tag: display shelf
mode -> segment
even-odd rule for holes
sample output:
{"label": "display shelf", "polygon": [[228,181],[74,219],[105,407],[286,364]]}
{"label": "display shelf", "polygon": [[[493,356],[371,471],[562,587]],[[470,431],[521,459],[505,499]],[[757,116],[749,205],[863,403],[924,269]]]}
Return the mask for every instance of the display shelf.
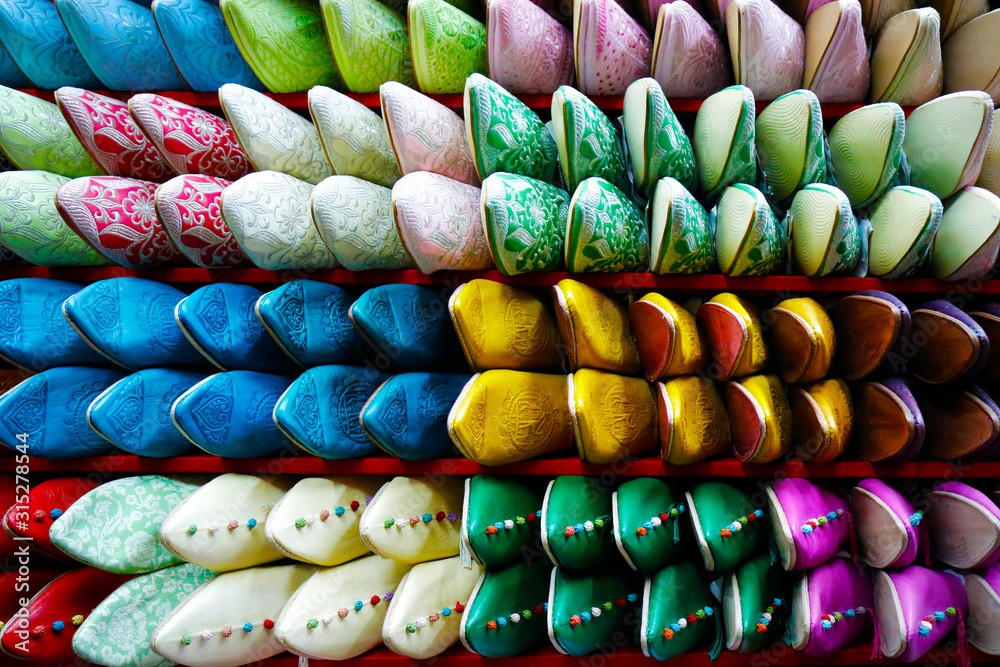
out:
{"label": "display shelf", "polygon": [[649,273],[591,273],[571,274],[563,271],[543,272],[506,276],[498,271],[444,271],[428,274],[413,270],[352,272],[344,269],[271,271],[257,268],[233,269],[210,269],[191,267],[174,267],[134,270],[117,267],[0,267],[0,279],[35,277],[85,282],[128,276],[173,283],[206,284],[216,282],[247,283],[269,285],[300,279],[308,279],[337,284],[374,285],[400,283],[456,287],[475,278],[483,278],[523,286],[551,286],[568,277],[603,289],[658,289],[682,292],[704,292],[737,291],[743,293],[774,293],[779,296],[796,293],[847,293],[864,290],[881,290],[896,294],[950,294],[966,297],[982,294],[1000,294],[1000,280],[961,282],[946,282],[927,278],[887,280],[871,277],[836,277],[810,278],[802,276],[763,276],[729,277],[715,274],[695,275],[660,275]]}
{"label": "display shelf", "polygon": [[[236,459],[211,456],[181,456],[160,459],[127,455],[114,455],[60,460],[31,459],[28,468],[32,473],[225,473],[319,475],[340,474],[405,475],[460,475],[493,474],[539,476],[612,474],[617,477],[651,476],[672,477],[774,478],[779,477],[836,478],[917,478],[942,480],[964,478],[1000,478],[1000,460],[968,463],[927,460],[903,464],[875,464],[855,459],[812,464],[795,461],[760,464],[744,464],[731,457],[680,466],[666,464],[656,457],[621,460],[607,465],[587,463],[568,457],[534,459],[502,466],[484,466],[463,458],[447,458],[424,461],[406,461],[392,457],[328,460],[306,455],[281,457]],[[0,470],[11,471],[18,467],[13,457],[0,458]]]}
{"label": "display shelf", "polygon": [[[202,108],[220,109],[217,92],[164,91],[155,92],[183,103]],[[289,93],[283,94],[265,93],[269,96],[288,108],[304,114],[308,114],[308,100],[307,93]],[[698,111],[703,101],[699,98],[672,98],[668,100],[675,113],[692,114]],[[851,104],[827,103],[822,105],[823,116],[830,119],[839,118],[863,105]],[[623,107],[623,96],[597,96],[588,98],[604,111],[621,111]],[[551,95],[518,95],[519,99],[532,109],[548,111],[551,107]],[[433,94],[428,96],[447,107],[460,112],[463,108],[463,94]],[[347,94],[369,108],[376,109],[380,108],[380,99],[377,93]],[[21,89],[24,92],[49,101],[54,101],[54,91],[38,89]],[[100,94],[119,99],[126,100],[139,91],[94,91]],[[765,101],[758,101],[756,105],[758,113],[770,103]],[[914,107],[904,105],[903,109],[907,117]]]}
{"label": "display shelf", "polygon": [[[636,664],[652,665],[665,664],[644,656],[638,648],[625,647],[581,657],[562,655],[549,648],[503,659],[491,660],[469,652],[458,646],[431,660],[417,661],[393,653],[383,646],[351,660],[353,664],[365,667],[402,667],[420,665],[439,667],[480,667],[500,662],[506,667],[536,667],[540,664],[550,667],[630,667]],[[781,644],[771,651],[753,654],[742,654],[724,651],[714,662],[709,659],[707,651],[694,651],[675,658],[673,662],[689,667],[784,667],[817,665],[840,666],[871,664],[901,664],[894,660],[885,658],[870,660],[871,642],[856,645],[830,656],[816,658],[797,652]],[[957,651],[939,647],[931,650],[920,663],[941,666],[957,663]],[[299,658],[286,654],[265,661],[261,667],[300,667]],[[969,653],[973,664],[996,663],[997,658],[986,655],[971,647]],[[335,667],[344,663],[335,661],[309,660],[309,667]]]}

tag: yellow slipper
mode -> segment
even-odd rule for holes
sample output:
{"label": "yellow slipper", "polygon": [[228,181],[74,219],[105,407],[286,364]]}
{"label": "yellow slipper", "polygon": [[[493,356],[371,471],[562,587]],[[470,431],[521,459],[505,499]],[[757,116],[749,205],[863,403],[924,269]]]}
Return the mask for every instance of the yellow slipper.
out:
{"label": "yellow slipper", "polygon": [[853,403],[849,387],[844,381],[838,378],[831,378],[816,383],[789,387],[788,393],[793,425],[793,446],[797,459],[819,463],[828,462],[842,455],[851,438],[853,426]]}
{"label": "yellow slipper", "polygon": [[593,463],[605,464],[641,454],[657,448],[659,440],[656,399],[651,384],[643,379],[623,376],[586,368],[571,374],[568,379],[569,403],[576,445],[581,459]]}
{"label": "yellow slipper", "polygon": [[557,321],[561,332],[571,370],[575,371],[581,368],[594,368],[622,374],[638,376],[642,374],[640,359],[629,326],[626,306],[592,287],[572,279],[564,279],[553,287]]}
{"label": "yellow slipper", "polygon": [[726,385],[726,404],[732,435],[733,453],[739,461],[751,463],[764,463],[778,460],[791,449],[793,428],[791,411],[785,389],[778,377],[774,375],[756,375],[730,382]]}
{"label": "yellow slipper", "polygon": [[629,307],[629,321],[647,380],[652,381],[659,379],[696,373],[703,368],[705,360],[704,346],[694,316],[680,305],[657,293],[649,293]]}
{"label": "yellow slipper", "polygon": [[769,311],[768,345],[773,352],[776,369],[782,380],[787,383],[811,382],[822,378],[828,373],[836,348],[836,337],[833,322],[823,307],[812,298],[795,298],[783,301]]}
{"label": "yellow slipper", "polygon": [[713,382],[705,377],[684,376],[657,383],[658,417],[662,461],[675,465],[684,465],[727,453],[731,446],[731,432],[725,405]]}

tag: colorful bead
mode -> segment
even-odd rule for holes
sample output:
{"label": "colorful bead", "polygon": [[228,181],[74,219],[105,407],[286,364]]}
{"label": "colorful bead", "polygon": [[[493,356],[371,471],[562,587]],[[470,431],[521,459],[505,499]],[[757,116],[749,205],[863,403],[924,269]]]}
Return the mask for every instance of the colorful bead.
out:
{"label": "colorful bead", "polygon": [[180,640],[181,645],[190,645],[192,640],[190,636],[188,635],[183,635]]}
{"label": "colorful bead", "polygon": [[212,533],[218,532],[220,530],[220,526],[217,524],[212,523],[208,528],[209,532]]}
{"label": "colorful bead", "polygon": [[574,529],[576,533],[580,533],[584,532],[585,528],[583,524],[579,523],[574,526]]}
{"label": "colorful bead", "polygon": [[570,618],[570,625],[573,627],[580,625],[582,621],[581,622],[581,617],[577,615],[572,615]]}
{"label": "colorful bead", "polygon": [[418,627],[425,627],[427,624],[427,619],[422,617],[416,620],[415,623]]}
{"label": "colorful bead", "polygon": [[393,592],[387,592],[384,597],[385,602],[386,601],[390,601],[391,600],[393,596]]}
{"label": "colorful bead", "polygon": [[363,602],[357,600],[354,604],[354,608],[356,611],[360,611],[363,607]]}
{"label": "colorful bead", "polygon": [[242,628],[245,633],[250,633],[253,629],[254,627],[252,623],[248,622],[246,622],[243,626]]}
{"label": "colorful bead", "polygon": [[[320,520],[325,522],[330,516],[330,512],[327,508],[320,511]],[[343,507],[339,507],[334,510],[338,517],[343,515],[345,511]]]}
{"label": "colorful bead", "polygon": [[463,604],[457,601],[454,608],[457,613],[461,613],[463,612],[465,608]]}
{"label": "colorful bead", "polygon": [[513,520],[508,519],[504,521],[504,528],[508,530],[509,530],[513,529],[515,524]]}
{"label": "colorful bead", "polygon": [[72,616],[71,621],[72,625],[77,626],[81,625],[84,620],[84,616],[79,614]]}
{"label": "colorful bead", "polygon": [[946,614],[949,616],[954,616],[958,613],[957,612],[956,608],[952,607],[947,607],[946,610]]}
{"label": "colorful bead", "polygon": [[395,524],[395,520],[392,517],[385,519],[383,523],[385,528],[387,529],[391,527]]}
{"label": "colorful bead", "polygon": [[450,608],[446,607],[442,609],[442,616],[447,617],[451,615],[452,611]]}
{"label": "colorful bead", "polygon": [[487,628],[491,630],[496,629],[497,625],[496,621],[487,621]]}
{"label": "colorful bead", "polygon": [[697,611],[695,615],[698,619],[702,619],[706,617],[706,613],[705,613],[704,609],[702,609]]}
{"label": "colorful bead", "polygon": [[492,525],[488,526],[487,525],[486,531],[485,531],[487,535],[494,535],[498,533],[499,532],[496,526]]}
{"label": "colorful bead", "polygon": [[437,522],[441,522],[447,518],[447,514],[443,511],[439,511],[436,515],[436,518],[435,516]]}
{"label": "colorful bead", "polygon": [[197,531],[197,526],[193,524],[187,528],[187,534],[190,535],[194,535]]}
{"label": "colorful bead", "polygon": [[306,626],[309,629],[313,629],[317,627],[319,623],[318,619],[312,618],[307,621]]}
{"label": "colorful bead", "polygon": [[359,508],[360,507],[360,503],[359,502],[355,500],[350,503],[351,510],[356,512]]}
{"label": "colorful bead", "polygon": [[42,510],[38,510],[33,513],[33,517],[35,521],[40,523],[45,519],[46,513]]}
{"label": "colorful bead", "polygon": [[306,526],[306,519],[302,517],[299,518],[295,520],[295,527],[300,529]]}
{"label": "colorful bead", "polygon": [[567,526],[564,531],[565,536],[570,537],[574,535],[575,533],[575,528],[572,526]]}
{"label": "colorful bead", "polygon": [[457,515],[452,512],[448,512],[450,513],[447,513],[446,517],[448,520],[453,522],[457,519]]}
{"label": "colorful bead", "polygon": [[414,526],[421,521],[420,517],[414,515],[409,518],[409,525]]}
{"label": "colorful bead", "polygon": [[436,612],[431,612],[428,617],[431,622],[434,622],[440,619],[441,617],[440,613]]}
{"label": "colorful bead", "polygon": [[226,626],[222,629],[221,633],[223,637],[230,637],[232,634],[232,630],[231,626]]}
{"label": "colorful bead", "polygon": [[327,625],[331,624],[333,622],[334,618],[331,614],[323,618],[323,623]]}
{"label": "colorful bead", "polygon": [[370,600],[371,607],[372,606],[377,606],[381,600],[379,596],[378,595],[374,595]]}
{"label": "colorful bead", "polygon": [[204,630],[202,633],[202,638],[205,640],[210,640],[213,636],[213,634],[211,630]]}
{"label": "colorful bead", "polygon": [[411,634],[416,632],[417,628],[415,623],[409,623],[406,627],[406,632]]}
{"label": "colorful bead", "polygon": [[512,623],[516,623],[520,622],[521,618],[521,615],[516,612],[510,614],[510,620]]}
{"label": "colorful bead", "polygon": [[497,623],[501,626],[506,626],[508,621],[505,617],[498,617],[497,619]]}
{"label": "colorful bead", "polygon": [[594,520],[594,526],[599,529],[603,528],[605,524],[605,520],[601,518]]}
{"label": "colorful bead", "polygon": [[642,526],[641,526],[636,529],[636,534],[641,537],[647,535],[647,531],[648,532],[646,528]]}
{"label": "colorful bead", "polygon": [[52,627],[53,631],[60,632],[65,628],[65,624],[62,620],[53,622]]}
{"label": "colorful bead", "polygon": [[527,518],[528,522],[534,522],[537,518],[537,514],[533,512],[529,514]]}
{"label": "colorful bead", "polygon": [[582,612],[579,616],[582,621],[587,622],[591,620],[592,618],[591,614],[588,612]]}
{"label": "colorful bead", "polygon": [[426,513],[422,515],[421,519],[422,519],[424,523],[429,523],[434,519],[433,515],[429,513]]}
{"label": "colorful bead", "polygon": [[613,603],[609,601],[610,602],[605,602],[602,606],[605,611],[609,611],[613,608]]}
{"label": "colorful bead", "polygon": [[518,526],[522,526],[525,525],[526,521],[524,517],[520,516],[516,517],[515,521]]}
{"label": "colorful bead", "polygon": [[55,508],[50,511],[50,516],[52,520],[58,519],[63,513],[62,509],[56,508]]}
{"label": "colorful bead", "polygon": [[338,615],[340,618],[344,618],[348,616],[349,612],[350,611],[346,608],[342,608],[338,610]]}
{"label": "colorful bead", "polygon": [[236,520],[232,520],[228,523],[227,528],[231,531],[232,531],[238,528],[239,524],[240,523]]}
{"label": "colorful bead", "polygon": [[628,594],[627,597],[628,602],[636,602],[638,599],[638,595],[634,593],[632,594]]}
{"label": "colorful bead", "polygon": [[257,520],[254,518],[250,518],[247,523],[248,528],[252,530],[253,529],[257,526]]}
{"label": "colorful bead", "polygon": [[271,629],[275,626],[273,620],[267,619],[263,622],[264,629]]}
{"label": "colorful bead", "polygon": [[521,611],[521,615],[525,620],[532,618],[533,614],[534,613],[530,610],[526,609]]}

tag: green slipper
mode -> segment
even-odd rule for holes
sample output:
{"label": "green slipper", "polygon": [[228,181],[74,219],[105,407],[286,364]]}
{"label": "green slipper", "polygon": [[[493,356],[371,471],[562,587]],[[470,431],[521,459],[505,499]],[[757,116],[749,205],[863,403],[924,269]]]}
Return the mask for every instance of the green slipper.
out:
{"label": "green slipper", "polygon": [[709,577],[694,562],[684,561],[667,567],[646,579],[643,600],[640,642],[643,653],[658,660],[666,660],[689,651],[708,641],[712,642],[708,655],[712,661],[720,654],[723,642],[722,615],[718,603],[711,590]]}
{"label": "green slipper", "polygon": [[551,574],[547,614],[549,639],[560,653],[578,657],[615,645],[623,639],[630,644],[634,634],[642,590],[642,580],[635,575],[623,572],[577,573],[554,567]]}
{"label": "green slipper", "polygon": [[467,77],[474,73],[487,73],[486,27],[470,15],[444,0],[410,0],[407,6],[407,18],[414,72],[421,91],[428,94],[457,94],[463,91]]}
{"label": "green slipper", "polygon": [[909,186],[897,186],[888,191],[875,205],[871,217],[872,230],[869,245],[869,274],[877,277],[888,278],[902,278],[912,276],[922,268],[928,257],[943,214],[943,207],[939,198],[927,190]]}
{"label": "green slipper", "polygon": [[733,569],[764,548],[770,528],[762,510],[755,509],[748,495],[735,487],[719,482],[702,482],[685,494],[693,527],[706,570],[713,572],[725,572]]}
{"label": "green slipper", "polygon": [[674,178],[666,177],[658,181],[646,210],[647,225],[651,232],[651,257],[652,271],[659,274],[711,272],[715,267],[714,231],[709,214],[685,186]]}
{"label": "green slipper", "polygon": [[43,170],[71,178],[105,174],[85,150],[56,105],[36,97],[5,86],[0,86],[0,152],[19,170]]}
{"label": "green slipper", "polygon": [[495,173],[483,181],[481,199],[481,213],[492,257],[501,274],[510,275],[534,271],[556,271],[562,266],[570,198],[567,192],[542,181],[509,173]]}
{"label": "green slipper", "polygon": [[572,193],[585,179],[596,176],[603,178],[622,190],[630,190],[626,167],[625,156],[616,130],[610,119],[591,101],[576,89],[563,85],[552,96],[551,116],[561,167],[567,190]]}
{"label": "green slipper", "polygon": [[481,180],[497,172],[506,172],[554,183],[558,164],[558,151],[551,133],[535,112],[498,84],[480,74],[476,73],[469,76],[465,83],[464,94],[464,110],[469,143],[477,171]]}
{"label": "green slipper", "polygon": [[468,599],[461,623],[459,638],[467,650],[488,658],[503,658],[521,653],[545,641],[547,633],[546,612],[551,572],[550,564],[540,558],[532,561],[519,560],[504,566],[489,569],[483,573]]}
{"label": "green slipper", "polygon": [[753,186],[741,183],[726,188],[715,211],[716,224],[715,239],[716,251],[721,272],[726,276],[769,275],[780,265],[784,253],[785,231],[782,224],[777,221],[764,195]]}
{"label": "green slipper", "polygon": [[848,197],[852,206],[862,208],[870,205],[898,181],[901,165],[905,164],[903,143],[906,127],[905,114],[899,105],[890,102],[869,105],[848,113],[835,123],[829,134],[829,141],[834,179]]}
{"label": "green slipper", "polygon": [[754,183],[756,178],[755,117],[755,103],[752,91],[745,86],[738,85],[728,87],[706,98],[697,112],[694,134],[694,150],[697,162],[700,186],[705,195],[705,201],[714,201],[726,187],[735,183]]}
{"label": "green slipper", "polygon": [[983,91],[967,91],[942,96],[915,109],[906,120],[906,133],[903,146],[911,167],[911,185],[931,191],[943,200],[967,185],[974,184],[980,173],[993,120],[993,99]]}
{"label": "green slipper", "polygon": [[762,554],[744,563],[724,577],[722,605],[727,650],[743,653],[754,653],[769,648],[782,638],[790,607],[791,583],[783,569],[777,564],[771,565],[770,554]]}
{"label": "green slipper", "polygon": [[324,31],[320,6],[312,0],[220,0],[219,4],[227,26],[240,52],[259,79],[273,93],[304,92],[316,85],[341,87],[343,83],[335,65]]}
{"label": "green slipper", "polygon": [[39,266],[103,266],[109,263],[105,257],[90,246],[65,223],[55,206],[55,192],[70,179],[56,174],[43,171],[7,171],[0,173],[0,243],[30,263]]}
{"label": "green slipper", "polygon": [[658,82],[652,78],[643,78],[631,84],[625,92],[624,101],[623,127],[636,189],[646,197],[650,198],[659,180],[665,177],[673,177],[689,190],[697,188],[697,168],[693,148],[683,128],[671,108]]}
{"label": "green slipper", "polygon": [[997,132],[991,132],[989,137],[980,175],[976,183],[977,186],[984,188],[1000,196],[1000,110],[994,109],[994,127],[998,128]]}
{"label": "green slipper", "polygon": [[462,554],[468,553],[472,560],[488,567],[499,566],[518,559],[526,549],[533,549],[539,537],[539,531],[542,500],[541,494],[529,486],[509,477],[477,475],[466,480],[461,538]]}
{"label": "green slipper", "polygon": [[689,532],[683,495],[661,480],[653,478],[639,478],[623,483],[612,496],[612,507],[614,522],[614,535],[617,547],[628,564],[633,570],[645,573],[656,572],[683,553],[682,526],[688,547],[692,544]]}
{"label": "green slipper", "polygon": [[587,569],[608,562],[617,553],[613,537],[612,510],[612,492],[596,478],[562,475],[549,483],[543,501],[541,520],[542,545],[552,562],[561,568],[579,570]]}
{"label": "green slipper", "polygon": [[570,203],[565,246],[565,267],[570,273],[589,272],[608,272],[647,271],[649,258],[649,239],[646,224],[642,214],[621,190],[605,179],[598,177],[591,177],[582,182],[576,190]]}
{"label": "green slipper", "polygon": [[382,3],[372,0],[320,0],[323,20],[336,67],[348,90],[354,93],[377,93],[380,85],[387,81],[398,81],[410,86],[416,83],[412,64],[406,19]]}
{"label": "green slipper", "polygon": [[797,191],[811,183],[822,183],[826,181],[826,161],[824,151],[823,119],[819,98],[810,90],[797,90],[781,96],[767,106],[756,119],[756,147],[759,164],[764,174],[770,197],[778,206],[785,208]]}
{"label": "green slipper", "polygon": [[[935,239],[931,256],[932,275],[937,279],[954,281],[984,278],[992,271],[1000,244],[1000,197],[982,188],[969,186],[952,197],[944,211]],[[0,238],[7,245],[13,248],[4,238]]]}
{"label": "green slipper", "polygon": [[792,241],[792,260],[796,273],[811,277],[819,277],[841,272],[850,272],[857,264],[861,255],[861,233],[847,196],[837,188],[826,184],[814,183],[803,188],[794,196],[785,224],[789,231]]}

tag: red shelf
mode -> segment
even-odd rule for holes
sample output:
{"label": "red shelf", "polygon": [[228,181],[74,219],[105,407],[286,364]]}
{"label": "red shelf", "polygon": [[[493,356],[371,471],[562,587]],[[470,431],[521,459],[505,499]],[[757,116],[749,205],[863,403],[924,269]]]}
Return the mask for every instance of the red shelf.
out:
{"label": "red shelf", "polygon": [[[905,464],[873,464],[860,460],[840,460],[827,463],[811,464],[797,461],[763,464],[744,464],[732,458],[708,461],[684,466],[667,465],[655,457],[625,460],[608,465],[591,464],[569,457],[535,459],[503,466],[483,466],[465,458],[453,458],[424,461],[406,461],[391,457],[338,460],[325,460],[310,456],[234,459],[209,456],[182,456],[163,459],[121,455],[59,460],[32,459],[28,467],[32,473],[97,473],[106,474],[163,473],[225,473],[317,475],[342,474],[399,475],[457,475],[498,474],[554,477],[558,475],[599,475],[608,472],[620,477],[649,476],[676,477],[774,478],[778,477],[839,478],[917,478],[945,480],[963,478],[1000,478],[1000,461],[986,461],[966,464],[941,461],[922,461]],[[14,457],[0,458],[0,471],[13,471],[16,466]]]}
{"label": "red shelf", "polygon": [[925,278],[894,280],[848,277],[809,278],[801,276],[772,276],[728,277],[721,275],[659,275],[648,273],[596,273],[572,274],[562,271],[505,276],[498,271],[443,271],[428,275],[415,270],[352,272],[344,269],[271,271],[256,268],[238,269],[209,269],[190,267],[160,268],[133,270],[116,267],[50,267],[2,267],[0,274],[3,279],[37,277],[86,282],[125,276],[146,278],[163,282],[201,284],[219,282],[278,284],[298,279],[309,279],[338,284],[374,285],[392,283],[439,285],[453,288],[477,277],[524,286],[550,286],[568,277],[604,289],[656,289],[690,292],[738,291],[745,293],[846,293],[864,290],[882,290],[895,294],[952,294],[968,298],[977,294],[1000,294],[1000,280],[971,283],[953,283]]}
{"label": "red shelf", "polygon": [[[706,651],[697,651],[684,654],[674,659],[678,664],[682,662],[685,667],[783,667],[819,665],[841,666],[870,664],[900,664],[892,659],[870,660],[871,645],[862,643],[830,656],[817,658],[794,651],[783,644],[777,644],[770,651],[754,654],[741,654],[724,651],[714,662],[710,660]],[[639,649],[629,646],[607,654],[597,653],[582,657],[562,655],[549,648],[541,649],[522,655],[502,659],[504,667],[537,667],[540,663],[548,667],[630,667],[635,664],[656,665],[663,663],[644,656]],[[501,660],[491,660],[469,652],[458,646],[435,658],[423,661],[415,661],[381,647],[351,660],[353,664],[365,667],[398,667],[424,665],[439,667],[482,667],[495,664]],[[957,652],[939,647],[929,652],[921,662],[940,666],[957,663]],[[266,661],[266,667],[299,667],[298,657],[284,654]],[[995,657],[988,656],[970,647],[970,656],[973,663],[980,664],[998,661]],[[344,664],[336,661],[310,660],[309,667],[334,667]]]}
{"label": "red shelf", "polygon": [[[218,96],[216,92],[154,91],[180,102],[201,108],[220,109]],[[265,93],[270,97],[288,108],[308,115],[307,93],[291,93],[281,94]],[[671,98],[669,102],[674,112],[685,114],[692,114],[698,111],[703,101],[699,98]],[[839,118],[863,105],[828,103],[821,106],[825,118]],[[601,96],[589,98],[600,108],[607,111],[621,111],[623,107],[623,96]],[[519,99],[532,109],[547,110],[551,108],[551,95],[518,95]],[[428,96],[449,108],[461,112],[463,108],[463,94],[433,94]],[[378,93],[365,94],[348,94],[348,96],[373,109],[381,108]],[[54,102],[54,91],[37,89],[21,89],[24,92]],[[110,97],[125,100],[138,92],[110,91],[94,91]],[[758,101],[756,105],[759,114],[770,102]],[[903,107],[907,117],[914,107]]]}

